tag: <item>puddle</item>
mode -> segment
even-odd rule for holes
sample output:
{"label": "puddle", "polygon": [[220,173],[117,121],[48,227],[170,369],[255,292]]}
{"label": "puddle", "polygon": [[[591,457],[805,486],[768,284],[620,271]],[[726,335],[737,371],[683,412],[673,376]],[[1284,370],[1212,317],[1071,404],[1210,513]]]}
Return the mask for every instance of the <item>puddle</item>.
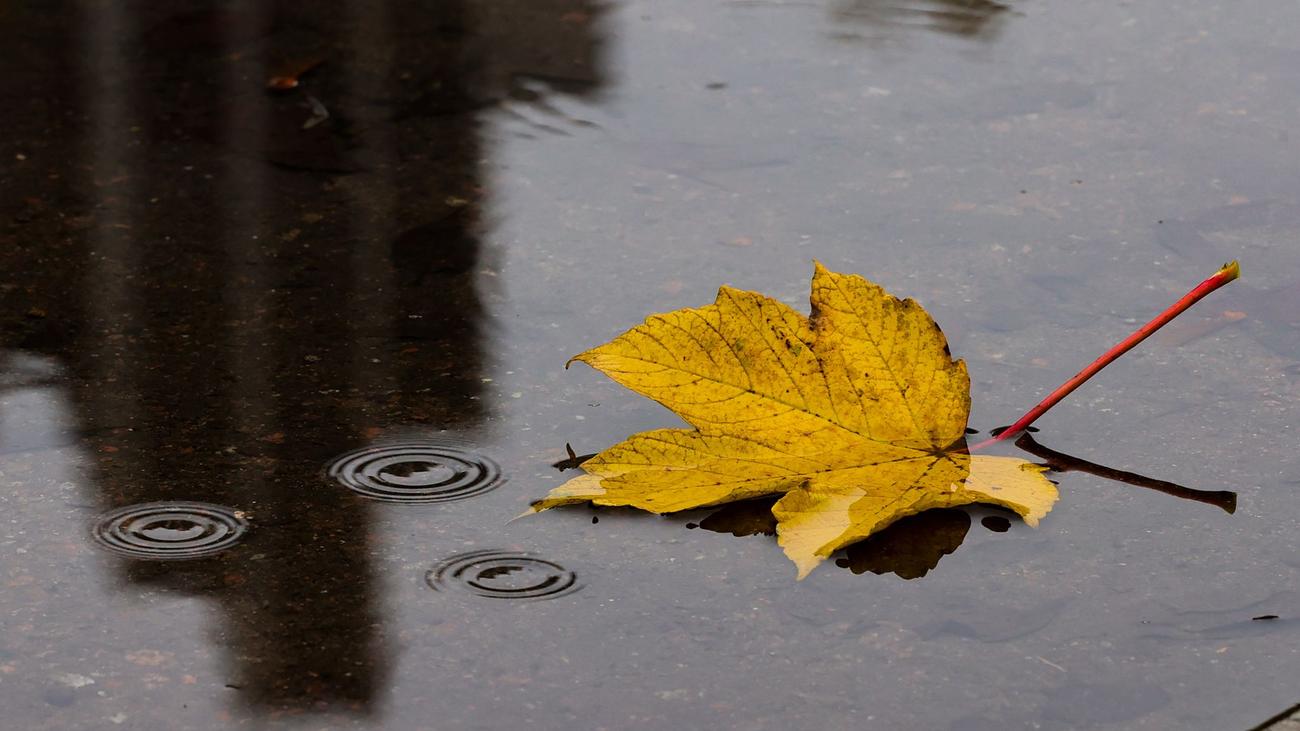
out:
{"label": "puddle", "polygon": [[176,502],[168,501],[127,506],[110,512],[98,518],[92,529],[92,536],[98,545],[109,552],[128,558],[161,561],[189,560],[213,556],[237,545],[248,529],[248,522],[238,512],[223,506],[196,502]]}
{"label": "puddle", "polygon": [[[6,112],[0,167],[0,708],[21,728],[301,726],[357,729],[790,727],[895,729],[1250,728],[1296,702],[1299,562],[1300,459],[1292,445],[1300,416],[1295,111],[1300,105],[1300,3],[1263,0],[1245,11],[1211,0],[1103,4],[1013,0],[517,0],[231,3],[9,3],[0,12],[0,99]],[[866,276],[931,311],[971,374],[972,428],[1005,424],[1229,258],[1241,258],[1244,279],[1195,306],[1181,337],[1146,341],[1048,414],[1033,438],[998,450],[1050,466],[1062,498],[1036,529],[995,508],[921,514],[839,554],[798,582],[760,503],[662,518],[626,510],[577,508],[511,521],[598,452],[639,431],[681,426],[671,414],[569,359],[657,313],[709,303],[721,284],[767,293],[805,312],[811,261]]]}
{"label": "puddle", "polygon": [[453,443],[443,442],[402,442],[372,446],[346,453],[335,459],[326,468],[327,476],[363,497],[386,502],[419,503],[451,502],[475,497],[500,487],[506,481],[499,466],[492,460]]}

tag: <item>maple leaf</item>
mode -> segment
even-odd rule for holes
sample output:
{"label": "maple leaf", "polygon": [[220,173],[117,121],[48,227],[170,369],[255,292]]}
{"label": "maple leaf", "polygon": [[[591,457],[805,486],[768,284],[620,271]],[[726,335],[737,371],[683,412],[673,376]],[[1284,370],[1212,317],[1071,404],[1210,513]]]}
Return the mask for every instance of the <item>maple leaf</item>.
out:
{"label": "maple leaf", "polygon": [[965,449],[965,430],[970,407],[969,379],[964,362],[952,358],[941,330],[915,301],[897,299],[862,277],[831,272],[818,263],[812,280],[811,317],[758,293],[722,287],[714,304],[656,315],[614,340],[575,357],[627,387],[670,408],[694,428],[653,430],[634,435],[581,464],[584,472],[533,504],[533,511],[582,502],[667,513],[783,493],[773,507],[780,544],[802,577],[837,549],[863,539],[899,519],[930,509],[985,502],[1010,508],[1034,526],[1058,498],[1055,487],[1043,474],[1045,468],[1012,457],[972,456]]}

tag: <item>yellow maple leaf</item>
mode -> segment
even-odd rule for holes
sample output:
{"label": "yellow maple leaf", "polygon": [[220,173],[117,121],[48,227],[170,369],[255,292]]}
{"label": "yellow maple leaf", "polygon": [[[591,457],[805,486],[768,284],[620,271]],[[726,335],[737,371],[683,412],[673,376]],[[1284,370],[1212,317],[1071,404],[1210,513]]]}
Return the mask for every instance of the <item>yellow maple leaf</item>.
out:
{"label": "yellow maple leaf", "polygon": [[614,340],[574,357],[679,414],[694,429],[662,429],[636,434],[582,464],[584,472],[533,505],[534,512],[581,501],[666,513],[783,493],[773,508],[780,544],[802,578],[833,551],[860,540],[903,517],[934,508],[986,502],[1015,510],[1032,526],[1050,510],[1058,494],[1041,467],[1016,458],[969,455],[965,450],[965,429],[970,406],[969,379],[964,362],[952,358],[941,330],[915,301],[897,299],[862,277],[831,272],[817,263],[812,283],[810,318],[763,294],[722,287],[714,304],[657,315]]}

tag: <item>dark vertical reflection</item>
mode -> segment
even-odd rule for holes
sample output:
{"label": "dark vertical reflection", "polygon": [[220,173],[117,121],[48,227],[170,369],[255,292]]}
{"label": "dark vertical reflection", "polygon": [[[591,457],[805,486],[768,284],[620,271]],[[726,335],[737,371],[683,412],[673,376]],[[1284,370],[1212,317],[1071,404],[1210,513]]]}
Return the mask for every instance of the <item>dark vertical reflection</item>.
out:
{"label": "dark vertical reflection", "polygon": [[[85,482],[102,508],[165,500],[195,500],[226,505],[251,515],[245,542],[218,557],[185,563],[119,562],[121,581],[210,598],[219,611],[212,635],[223,649],[230,691],[253,709],[376,711],[387,676],[388,656],[373,560],[375,506],[322,479],[320,469],[331,457],[385,435],[417,436],[439,430],[473,431],[491,408],[478,397],[487,359],[483,342],[485,312],[475,280],[489,223],[482,113],[525,82],[546,92],[589,93],[600,85],[597,9],[584,0],[274,3],[139,3],[88,0],[28,7],[0,18],[9,38],[35,39],[3,52],[15,68],[40,70],[0,79],[0,100],[40,100],[12,130],[38,147],[42,160],[0,183],[3,201],[32,199],[56,213],[4,230],[2,348],[33,351],[63,362],[86,449],[96,456]],[[264,86],[273,75],[301,73],[296,85],[274,93]]]}

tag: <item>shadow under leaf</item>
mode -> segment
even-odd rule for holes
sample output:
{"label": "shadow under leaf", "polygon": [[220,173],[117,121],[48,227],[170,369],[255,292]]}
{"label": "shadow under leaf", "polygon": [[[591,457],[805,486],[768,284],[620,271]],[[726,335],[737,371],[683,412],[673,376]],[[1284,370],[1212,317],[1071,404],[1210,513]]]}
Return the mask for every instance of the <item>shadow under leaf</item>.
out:
{"label": "shadow under leaf", "polygon": [[847,547],[844,557],[836,560],[836,565],[850,570],[855,574],[861,574],[869,571],[878,575],[893,573],[905,580],[921,578],[937,566],[942,557],[956,551],[963,541],[971,524],[970,514],[962,510],[942,507],[901,519],[880,532]]}
{"label": "shadow under leaf", "polygon": [[776,501],[773,497],[755,500],[749,500],[729,504],[715,511],[698,524],[688,524],[688,527],[697,527],[720,533],[729,533],[737,537],[756,535],[776,536],[777,521],[771,510]]}
{"label": "shadow under leaf", "polygon": [[[880,575],[891,573],[908,580],[922,577],[935,567],[943,556],[953,553],[963,542],[972,521],[968,513],[958,509],[935,509],[901,519],[878,533],[848,547],[835,564],[856,574],[869,572]],[[739,536],[776,535],[776,520],[771,510],[776,500],[770,498],[737,502],[719,508],[698,523],[688,523],[687,528],[697,528]]]}

